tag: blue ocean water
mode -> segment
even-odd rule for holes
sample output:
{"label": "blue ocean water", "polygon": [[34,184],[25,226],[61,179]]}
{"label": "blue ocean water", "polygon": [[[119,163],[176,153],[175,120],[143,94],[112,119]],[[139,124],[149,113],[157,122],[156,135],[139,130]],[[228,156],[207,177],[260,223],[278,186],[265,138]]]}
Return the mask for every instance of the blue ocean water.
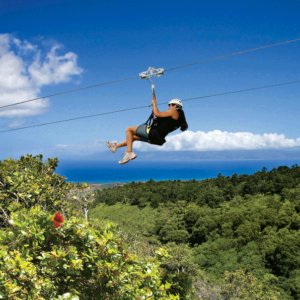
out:
{"label": "blue ocean water", "polygon": [[232,176],[235,172],[239,175],[246,174],[251,175],[259,171],[264,167],[269,171],[280,166],[286,166],[290,167],[296,164],[300,165],[300,159],[292,160],[242,160],[234,161],[230,160],[224,161],[187,161],[183,162],[171,161],[164,162],[156,161],[133,161],[120,166],[117,162],[111,161],[60,161],[56,173],[66,177],[67,181],[76,182],[99,183],[118,182],[147,181],[151,179],[156,181],[167,180],[190,180],[194,179],[199,180],[210,178],[216,178],[220,172],[223,176]]}

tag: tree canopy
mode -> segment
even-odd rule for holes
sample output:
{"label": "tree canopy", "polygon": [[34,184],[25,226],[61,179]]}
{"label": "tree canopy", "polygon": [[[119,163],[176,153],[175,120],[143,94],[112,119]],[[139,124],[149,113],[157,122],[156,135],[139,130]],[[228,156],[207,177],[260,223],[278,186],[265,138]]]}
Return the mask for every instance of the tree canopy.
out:
{"label": "tree canopy", "polygon": [[[98,190],[95,194],[95,207],[92,213],[94,217],[103,216],[99,207],[112,220],[116,220],[114,216],[119,219],[119,223],[129,230],[133,228],[140,230],[141,236],[151,244],[162,245],[170,243],[183,244],[190,246],[193,252],[192,259],[214,282],[220,282],[223,275],[227,272],[235,272],[240,269],[281,292],[283,299],[300,299],[300,280],[299,273],[300,241],[299,237],[300,227],[300,167],[295,165],[290,168],[282,166],[268,172],[264,167],[261,172],[257,172],[253,175],[234,175],[230,177],[219,174],[217,178],[198,181],[164,181],[156,182],[152,180],[146,183],[134,182],[120,187]],[[126,217],[122,217],[121,211],[127,209]],[[138,222],[143,222],[143,229],[138,227]],[[130,206],[137,208],[129,210]]]}

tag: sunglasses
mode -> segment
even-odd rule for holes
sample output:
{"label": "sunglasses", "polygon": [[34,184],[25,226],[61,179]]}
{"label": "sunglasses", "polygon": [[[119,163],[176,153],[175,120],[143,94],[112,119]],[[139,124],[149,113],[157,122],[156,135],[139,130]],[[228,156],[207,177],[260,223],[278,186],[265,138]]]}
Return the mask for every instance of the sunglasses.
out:
{"label": "sunglasses", "polygon": [[171,105],[173,106],[176,104],[168,104],[169,108]]}

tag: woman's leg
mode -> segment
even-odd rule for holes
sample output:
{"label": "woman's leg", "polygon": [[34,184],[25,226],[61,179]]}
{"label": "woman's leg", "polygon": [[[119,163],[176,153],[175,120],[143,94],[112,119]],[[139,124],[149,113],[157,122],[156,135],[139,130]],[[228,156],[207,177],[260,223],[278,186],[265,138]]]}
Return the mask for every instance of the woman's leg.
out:
{"label": "woman's leg", "polygon": [[[118,148],[122,147],[127,146],[127,141],[126,140],[118,144],[116,144],[117,149]],[[133,142],[137,140],[141,140],[139,139],[141,138],[135,135],[133,135]]]}
{"label": "woman's leg", "polygon": [[126,129],[126,135],[127,149],[127,153],[131,153],[132,151],[132,144],[134,140],[133,136],[136,134],[136,131],[139,126],[131,126]]}
{"label": "woman's leg", "polygon": [[134,140],[140,140],[140,138],[139,137],[135,135],[136,131],[139,126],[131,126],[126,129],[126,141],[124,141],[116,145],[118,147],[116,148],[122,147],[127,145],[127,152],[132,152],[132,144]]}

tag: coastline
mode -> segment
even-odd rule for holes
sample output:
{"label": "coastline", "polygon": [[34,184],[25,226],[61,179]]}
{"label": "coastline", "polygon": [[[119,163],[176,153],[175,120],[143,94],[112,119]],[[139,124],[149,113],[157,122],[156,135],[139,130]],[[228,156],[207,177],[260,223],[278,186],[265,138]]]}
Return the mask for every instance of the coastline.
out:
{"label": "coastline", "polygon": [[193,180],[201,180],[218,177],[219,173],[223,176],[231,176],[235,173],[238,175],[246,174],[251,175],[262,170],[263,167],[267,168],[267,172],[280,166],[286,166],[291,167],[296,164],[300,165],[300,159],[290,159],[288,160],[256,160],[216,161],[197,161],[189,162],[185,161],[177,162],[172,161],[164,162],[149,162],[135,161],[125,165],[121,166],[117,164],[113,164],[109,161],[104,162],[70,161],[65,161],[60,163],[56,171],[60,175],[66,177],[66,181],[75,183],[80,182],[86,182],[93,188],[103,188],[107,187],[127,184],[133,182],[146,182],[152,179],[155,181],[182,180],[180,181]]}
{"label": "coastline", "polygon": [[127,182],[110,182],[108,183],[87,183],[90,187],[91,190],[100,189],[111,187],[118,186],[122,186],[129,183]]}

